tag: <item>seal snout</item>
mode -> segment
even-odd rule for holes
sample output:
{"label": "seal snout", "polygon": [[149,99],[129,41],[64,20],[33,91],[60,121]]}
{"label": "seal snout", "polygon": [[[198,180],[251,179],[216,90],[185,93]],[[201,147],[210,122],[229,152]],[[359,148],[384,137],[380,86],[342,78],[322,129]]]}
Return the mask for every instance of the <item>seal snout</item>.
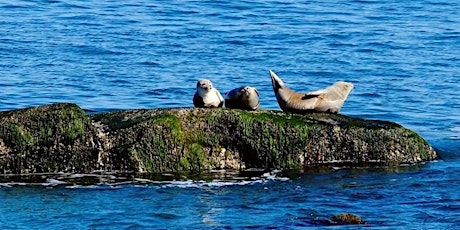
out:
{"label": "seal snout", "polygon": [[349,82],[348,82],[341,81],[337,82],[334,84],[342,88],[344,92],[345,92],[349,93],[352,89],[353,91],[354,86],[353,84]]}
{"label": "seal snout", "polygon": [[211,81],[206,79],[202,79],[198,81],[197,86],[198,89],[202,89],[206,91],[208,91],[212,89],[213,87]]}
{"label": "seal snout", "polygon": [[352,83],[346,82],[344,83],[346,83],[346,87],[351,90],[355,87],[354,86]]}
{"label": "seal snout", "polygon": [[245,87],[241,89],[240,92],[242,94],[246,96],[249,96],[251,94],[250,89],[249,87]]}

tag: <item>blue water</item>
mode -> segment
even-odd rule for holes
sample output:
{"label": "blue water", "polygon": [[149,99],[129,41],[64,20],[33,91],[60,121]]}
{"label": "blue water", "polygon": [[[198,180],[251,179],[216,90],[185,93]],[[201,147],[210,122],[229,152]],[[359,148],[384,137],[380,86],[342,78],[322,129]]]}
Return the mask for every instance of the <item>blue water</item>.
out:
{"label": "blue water", "polygon": [[303,3],[288,1],[118,1],[75,0],[21,1],[0,0],[0,111],[61,102],[73,102],[88,110],[101,111],[136,108],[191,107],[196,81],[201,78],[209,78],[222,93],[244,84],[259,88],[262,109],[279,109],[272,91],[268,70],[273,69],[293,90],[306,91],[318,89],[339,80],[350,81],[356,86],[340,112],[350,116],[395,121],[419,133],[439,151],[442,160],[421,165],[390,169],[336,169],[293,175],[283,175],[275,172],[237,178],[217,177],[213,180],[197,181],[185,178],[162,180],[131,177],[114,179],[114,175],[90,175],[94,183],[68,179],[81,176],[69,175],[37,179],[27,183],[10,181],[0,183],[0,228],[5,229],[106,229],[247,228],[270,229],[326,228],[332,215],[348,212],[361,216],[370,227],[377,229],[458,229],[460,225],[460,115],[460,3],[456,0],[377,1],[373,0],[307,1]]}

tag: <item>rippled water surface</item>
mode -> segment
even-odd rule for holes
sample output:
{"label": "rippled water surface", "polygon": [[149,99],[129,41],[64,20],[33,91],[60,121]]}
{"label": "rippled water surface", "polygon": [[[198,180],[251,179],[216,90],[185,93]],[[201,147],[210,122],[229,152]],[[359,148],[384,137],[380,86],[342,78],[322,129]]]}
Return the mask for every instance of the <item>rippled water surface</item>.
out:
{"label": "rippled water surface", "polygon": [[439,151],[443,160],[418,166],[409,166],[396,169],[338,169],[285,176],[264,174],[233,180],[219,179],[200,181],[177,179],[167,182],[134,177],[124,182],[98,176],[96,185],[63,181],[58,177],[27,184],[10,182],[0,183],[0,225],[2,229],[42,229],[199,228],[282,228],[325,227],[332,215],[349,212],[359,215],[373,228],[456,229],[460,226],[460,101],[460,3],[456,0],[375,1],[371,0],[341,1],[308,1],[304,3],[276,1],[71,1],[0,1],[0,107],[2,111],[59,102],[73,102],[88,110],[102,111],[136,108],[191,107],[195,84],[199,78],[209,78],[222,93],[240,85],[252,85],[260,90],[262,109],[279,109],[272,91],[268,70],[273,69],[293,90],[306,91],[318,89],[339,80],[350,81],[356,86],[342,109],[343,114],[357,117],[395,121],[418,132]]}

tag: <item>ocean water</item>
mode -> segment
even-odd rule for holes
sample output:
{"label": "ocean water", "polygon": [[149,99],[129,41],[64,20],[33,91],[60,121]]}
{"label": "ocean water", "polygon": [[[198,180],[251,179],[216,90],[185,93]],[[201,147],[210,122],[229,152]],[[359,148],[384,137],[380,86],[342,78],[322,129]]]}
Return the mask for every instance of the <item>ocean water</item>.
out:
{"label": "ocean water", "polygon": [[5,229],[238,229],[246,228],[269,229],[339,228],[344,226],[331,226],[330,217],[345,212],[360,215],[372,229],[458,229],[460,224],[460,3],[456,0],[377,1],[373,0],[275,1],[208,1],[174,0],[143,1],[5,0],[0,2],[0,111],[36,106],[57,102],[73,102],[88,110],[101,112],[119,109],[179,107],[191,107],[196,81],[201,78],[209,78],[222,93],[239,86],[252,85],[260,91],[262,109],[279,109],[272,90],[268,70],[273,70],[295,91],[309,91],[321,88],[340,80],[352,82],[355,87],[340,113],[356,117],[394,121],[419,133],[437,149],[442,159],[435,162],[397,168],[380,168],[313,170],[300,174],[290,174],[279,172],[252,172],[239,175],[216,172],[204,179],[166,175],[148,177],[109,175],[111,174],[38,176],[31,178],[8,177],[0,182],[0,228]]}

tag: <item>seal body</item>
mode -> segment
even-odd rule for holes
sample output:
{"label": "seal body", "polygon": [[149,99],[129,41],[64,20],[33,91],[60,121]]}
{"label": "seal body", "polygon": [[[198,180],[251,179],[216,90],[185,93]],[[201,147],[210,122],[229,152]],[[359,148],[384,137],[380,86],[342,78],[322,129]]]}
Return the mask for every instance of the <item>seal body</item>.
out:
{"label": "seal body", "polygon": [[196,91],[193,98],[193,103],[195,107],[202,108],[215,108],[222,107],[224,102],[224,100],[222,96],[219,91],[215,88],[214,88],[212,83],[210,80],[206,79],[200,79],[197,83],[196,87]]}
{"label": "seal body", "polygon": [[277,101],[281,109],[286,112],[298,113],[303,114],[311,112],[315,112],[338,113],[343,105],[349,94],[353,88],[353,84],[351,83],[339,81],[326,88],[311,92],[303,93],[295,92],[288,88],[284,83],[274,72],[270,70],[270,74],[273,88]]}
{"label": "seal body", "polygon": [[225,102],[225,107],[227,108],[247,110],[255,110],[259,108],[260,103],[258,90],[254,87],[248,86],[244,86],[242,87],[236,88],[226,93]]}

